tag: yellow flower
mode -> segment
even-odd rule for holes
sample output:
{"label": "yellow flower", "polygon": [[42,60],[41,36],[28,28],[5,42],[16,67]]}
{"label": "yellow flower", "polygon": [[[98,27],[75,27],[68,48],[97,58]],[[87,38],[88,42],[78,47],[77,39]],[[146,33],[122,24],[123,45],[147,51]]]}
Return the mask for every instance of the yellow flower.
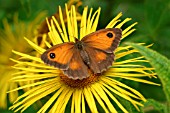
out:
{"label": "yellow flower", "polygon": [[[135,58],[124,59],[129,55],[139,52],[130,46],[121,46],[116,49],[115,53],[116,57],[116,61],[106,72],[101,75],[94,75],[89,77],[82,80],[73,80],[62,74],[60,70],[50,66],[46,65],[39,57],[16,51],[13,50],[13,53],[22,57],[23,58],[18,60],[12,59],[11,60],[17,63],[12,67],[16,69],[21,71],[15,73],[15,77],[11,78],[13,82],[18,82],[23,81],[34,80],[35,82],[20,87],[8,92],[11,92],[26,88],[32,88],[26,92],[22,95],[18,97],[13,106],[9,107],[16,112],[20,110],[22,112],[30,106],[37,101],[42,99],[50,95],[50,97],[47,101],[41,108],[37,113],[43,113],[47,112],[54,113],[63,113],[67,109],[69,109],[71,113],[86,113],[88,108],[92,113],[102,112],[100,111],[107,112],[118,113],[117,109],[119,109],[126,113],[128,112],[124,105],[122,105],[119,99],[121,98],[126,100],[130,102],[138,111],[140,106],[144,106],[138,101],[147,101],[142,94],[136,90],[121,82],[123,80],[128,80],[150,84],[158,85],[154,83],[146,80],[141,77],[155,77],[153,72],[153,68],[146,67],[140,64],[140,62],[148,63],[141,55]],[[88,7],[84,8],[80,23],[78,23],[74,4],[69,11],[66,4],[66,11],[67,23],[65,24],[63,19],[63,15],[60,6],[59,9],[59,14],[61,26],[54,16],[50,21],[47,21],[49,29],[48,37],[44,41],[47,47],[49,48],[57,44],[70,41],[74,41],[74,37],[78,37],[81,39],[88,34],[95,32],[97,27],[101,8],[100,8],[92,15],[93,10],[92,7],[88,13]],[[120,17],[123,15],[120,12],[105,28],[120,28],[127,22],[131,20],[131,18],[127,18],[121,22]],[[135,23],[122,30],[122,40],[134,31],[133,27],[138,23]],[[30,39],[24,38],[40,55],[47,50],[39,46],[29,40]],[[48,42],[50,39],[50,43]]]}
{"label": "yellow flower", "polygon": [[18,96],[18,92],[12,92],[7,95],[7,91],[18,87],[18,84],[12,82],[10,83],[9,81],[13,75],[17,70],[16,70],[10,67],[15,64],[8,59],[11,58],[17,58],[17,56],[14,56],[11,51],[14,49],[19,51],[24,52],[28,51],[33,50],[30,46],[26,44],[23,37],[26,36],[30,39],[35,37],[36,34],[35,31],[37,29],[37,25],[40,24],[41,20],[46,16],[46,12],[42,12],[33,20],[29,22],[23,22],[18,20],[18,14],[14,15],[14,22],[13,26],[10,26],[10,25],[6,19],[3,20],[4,30],[1,30],[0,33],[0,107],[2,108],[6,108],[7,106],[7,96],[9,96],[9,100],[12,104],[14,101]]}

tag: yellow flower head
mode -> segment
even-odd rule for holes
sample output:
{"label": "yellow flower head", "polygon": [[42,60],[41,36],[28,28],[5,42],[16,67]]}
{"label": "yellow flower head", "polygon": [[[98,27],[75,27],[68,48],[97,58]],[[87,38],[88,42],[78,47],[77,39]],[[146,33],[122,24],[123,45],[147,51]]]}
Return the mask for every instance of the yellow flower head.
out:
{"label": "yellow flower head", "polygon": [[[3,20],[4,29],[2,30],[1,28],[0,33],[0,107],[3,108],[7,108],[7,98],[8,98],[10,103],[13,103],[16,99],[18,95],[18,92],[12,92],[8,94],[6,92],[9,90],[11,90],[18,87],[18,84],[13,82],[9,82],[9,81],[13,76],[13,72],[14,74],[17,70],[14,69],[10,66],[14,65],[14,62],[12,62],[11,63],[10,58],[18,58],[18,56],[12,54],[12,49],[18,50],[19,51],[24,52],[32,50],[29,45],[26,44],[23,37],[26,36],[30,39],[32,39],[34,38],[36,34],[35,32],[38,24],[40,24],[41,20],[46,16],[46,12],[41,12],[36,18],[29,22],[25,22],[18,20],[18,14],[15,14],[14,16],[14,20],[13,25],[10,25],[6,19]],[[26,83],[29,81],[25,82]]]}
{"label": "yellow flower head", "polygon": [[[10,109],[12,109],[16,112],[20,110],[23,111],[37,101],[46,97],[50,94],[50,98],[47,101],[41,108],[37,113],[43,113],[47,112],[54,113],[63,113],[67,109],[69,109],[71,113],[86,113],[88,108],[92,113],[103,112],[107,112],[117,113],[117,108],[127,113],[127,109],[121,103],[119,99],[121,98],[126,100],[130,102],[137,110],[139,110],[138,106],[143,106],[139,101],[146,101],[142,94],[136,90],[121,82],[120,80],[128,80],[150,84],[155,84],[155,83],[142,79],[142,77],[154,77],[155,73],[152,72],[153,68],[149,68],[137,63],[142,62],[147,62],[147,60],[144,60],[142,56],[126,59],[125,60],[126,56],[139,52],[130,46],[120,46],[115,50],[116,60],[114,64],[105,72],[101,74],[92,75],[82,80],[74,80],[69,78],[65,75],[58,69],[47,65],[41,60],[40,56],[31,56],[31,55],[15,51],[12,52],[22,57],[19,60],[11,59],[12,61],[16,62],[16,65],[12,67],[21,71],[15,73],[15,77],[12,78],[13,82],[33,80],[35,83],[27,84],[9,92],[30,87],[31,89],[19,97],[17,99],[14,104]],[[85,36],[91,33],[96,31],[98,23],[101,7],[93,14],[93,9],[91,8],[89,12],[87,7],[84,8],[82,16],[77,15],[74,4],[69,11],[66,4],[65,8],[66,10],[66,24],[63,19],[63,15],[60,6],[59,9],[59,14],[61,26],[54,16],[50,21],[47,21],[49,29],[48,37],[45,38],[44,42],[46,46],[43,48],[37,45],[26,38],[25,38],[28,43],[41,55],[45,51],[47,47],[50,48],[55,45],[60,44],[64,42],[74,42],[74,37],[81,39]],[[131,20],[131,18],[127,18],[121,22],[120,18],[123,13],[119,13],[105,28],[120,28],[127,22]],[[122,39],[123,39],[134,31],[133,27],[138,23],[134,23],[125,29],[122,30]]]}

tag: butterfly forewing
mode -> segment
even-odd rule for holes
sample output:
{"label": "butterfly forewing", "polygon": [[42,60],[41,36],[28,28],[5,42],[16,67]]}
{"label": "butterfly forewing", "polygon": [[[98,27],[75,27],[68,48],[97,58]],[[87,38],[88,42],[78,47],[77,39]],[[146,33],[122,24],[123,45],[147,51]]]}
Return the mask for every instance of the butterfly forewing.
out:
{"label": "butterfly forewing", "polygon": [[74,45],[74,43],[72,42],[67,42],[69,43],[65,43],[54,46],[46,51],[41,55],[41,59],[47,64],[61,69],[63,70],[64,69],[68,69],[68,66],[70,62],[72,57],[73,57]]}
{"label": "butterfly forewing", "polygon": [[121,29],[115,28],[110,28],[106,29],[102,29],[88,35],[84,37],[81,41],[83,41],[84,42],[86,46],[91,47],[104,51],[108,53],[113,53],[113,52],[117,47],[119,44],[121,36],[122,38],[122,33]]}

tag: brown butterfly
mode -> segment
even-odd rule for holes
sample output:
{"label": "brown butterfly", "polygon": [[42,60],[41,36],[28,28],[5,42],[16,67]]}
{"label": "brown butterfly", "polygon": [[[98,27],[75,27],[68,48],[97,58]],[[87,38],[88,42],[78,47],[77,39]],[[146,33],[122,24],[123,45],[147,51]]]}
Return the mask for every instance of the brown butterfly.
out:
{"label": "brown butterfly", "polygon": [[80,79],[87,78],[89,75],[88,69],[89,69],[95,74],[100,73],[104,71],[110,66],[111,66],[114,60],[114,54],[113,52],[117,47],[119,44],[121,36],[122,38],[122,33],[121,29],[115,28],[108,28],[106,29],[102,29],[85,36],[80,40],[76,38],[75,39],[75,43],[73,42],[68,42],[56,45],[52,47],[46,51],[42,54],[41,58],[45,63],[60,69],[63,70],[64,74],[73,79]]}

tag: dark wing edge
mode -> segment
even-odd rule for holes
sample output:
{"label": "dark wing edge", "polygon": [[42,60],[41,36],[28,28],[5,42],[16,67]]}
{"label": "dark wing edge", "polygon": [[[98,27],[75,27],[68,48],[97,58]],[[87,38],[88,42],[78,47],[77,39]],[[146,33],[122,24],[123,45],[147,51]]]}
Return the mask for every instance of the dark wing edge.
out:
{"label": "dark wing edge", "polygon": [[119,46],[121,38],[122,38],[122,30],[118,28],[114,28],[113,30],[116,35],[115,34],[115,38],[112,43],[111,50],[114,51],[115,51],[115,49]]}

